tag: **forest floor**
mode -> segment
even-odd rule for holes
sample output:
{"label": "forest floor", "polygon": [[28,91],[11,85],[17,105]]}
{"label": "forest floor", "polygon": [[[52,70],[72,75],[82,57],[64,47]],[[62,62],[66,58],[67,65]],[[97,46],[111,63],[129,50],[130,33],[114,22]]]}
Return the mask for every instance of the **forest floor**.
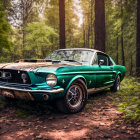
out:
{"label": "forest floor", "polygon": [[114,103],[114,93],[110,94],[111,93],[107,90],[101,93],[95,94],[89,97],[88,103],[83,111],[79,113],[75,114],[65,114],[61,113],[53,107],[44,103],[37,103],[20,101],[16,101],[8,102],[0,99],[0,140],[40,140],[54,139],[70,140],[75,140],[82,139],[80,140],[93,139],[97,140],[104,139],[129,140],[136,140],[140,138],[140,122],[126,122],[126,119],[122,119],[123,113],[117,111],[117,108]]}

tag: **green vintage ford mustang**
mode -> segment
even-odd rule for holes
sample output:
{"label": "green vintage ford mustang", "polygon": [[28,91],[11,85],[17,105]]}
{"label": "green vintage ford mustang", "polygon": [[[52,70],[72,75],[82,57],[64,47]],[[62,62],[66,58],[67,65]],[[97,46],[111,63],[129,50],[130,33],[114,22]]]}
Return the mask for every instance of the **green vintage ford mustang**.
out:
{"label": "green vintage ford mustang", "polygon": [[14,63],[10,63],[0,64],[0,94],[6,97],[11,98],[18,98],[27,100],[38,101],[36,100],[42,101],[55,100],[57,106],[59,110],[68,113],[75,113],[81,111],[84,107],[86,103],[89,94],[101,91],[109,87],[114,93],[120,89],[120,83],[123,79],[125,75],[126,71],[125,66],[116,65],[112,58],[106,54],[100,51],[92,49],[87,49],[77,48],[75,49],[63,49],[57,50],[51,53],[46,59],[42,59],[32,60],[28,59],[20,60]]}

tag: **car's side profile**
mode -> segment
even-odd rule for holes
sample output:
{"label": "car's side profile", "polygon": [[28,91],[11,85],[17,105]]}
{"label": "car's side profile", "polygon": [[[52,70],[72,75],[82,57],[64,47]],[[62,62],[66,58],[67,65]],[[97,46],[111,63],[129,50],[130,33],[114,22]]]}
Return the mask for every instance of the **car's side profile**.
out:
{"label": "car's side profile", "polygon": [[56,50],[45,59],[41,60],[21,60],[15,63],[3,64],[0,65],[0,84],[1,94],[6,97],[26,99],[33,100],[39,100],[43,101],[52,100],[56,100],[57,107],[62,111],[68,113],[75,113],[81,111],[84,107],[86,103],[89,94],[101,91],[109,87],[114,93],[120,89],[120,83],[123,79],[125,75],[126,70],[124,66],[116,65],[112,58],[106,54],[100,51],[92,49],[85,49],[77,48],[75,49],[68,49]]}

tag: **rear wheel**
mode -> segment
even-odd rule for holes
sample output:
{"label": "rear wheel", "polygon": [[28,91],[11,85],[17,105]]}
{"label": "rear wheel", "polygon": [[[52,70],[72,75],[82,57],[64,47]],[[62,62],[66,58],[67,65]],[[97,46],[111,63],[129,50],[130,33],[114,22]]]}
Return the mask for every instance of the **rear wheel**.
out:
{"label": "rear wheel", "polygon": [[57,101],[57,106],[60,111],[67,113],[76,113],[82,110],[84,107],[87,101],[87,89],[85,84],[81,79],[77,79],[79,80],[74,81],[69,88],[64,98],[61,99]]}
{"label": "rear wheel", "polygon": [[120,75],[118,75],[116,79],[115,84],[109,89],[113,92],[115,92],[120,90]]}

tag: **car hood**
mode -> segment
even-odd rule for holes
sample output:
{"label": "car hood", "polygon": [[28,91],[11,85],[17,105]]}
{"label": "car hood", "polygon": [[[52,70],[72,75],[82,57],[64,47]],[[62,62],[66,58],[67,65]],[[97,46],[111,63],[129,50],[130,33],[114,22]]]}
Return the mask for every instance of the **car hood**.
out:
{"label": "car hood", "polygon": [[44,70],[48,68],[56,69],[60,67],[71,66],[81,66],[82,64],[75,63],[71,63],[67,62],[66,63],[64,62],[60,63],[46,62],[34,62],[36,63],[30,62],[19,62],[17,63],[6,63],[0,64],[0,69],[4,69],[17,70],[32,71],[38,71],[38,70],[43,68]]}

